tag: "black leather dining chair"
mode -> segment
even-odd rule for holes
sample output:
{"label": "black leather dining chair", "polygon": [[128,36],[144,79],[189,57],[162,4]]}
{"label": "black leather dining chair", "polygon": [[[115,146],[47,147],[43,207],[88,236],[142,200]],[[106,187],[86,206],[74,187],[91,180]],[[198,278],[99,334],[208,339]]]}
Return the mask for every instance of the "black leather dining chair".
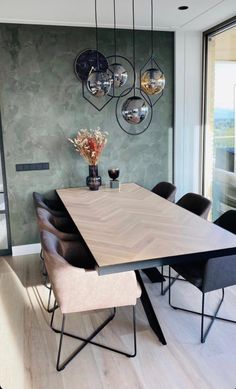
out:
{"label": "black leather dining chair", "polygon": [[210,209],[211,205],[211,201],[205,197],[201,195],[194,193],[190,193],[192,192],[186,194],[178,200],[176,204],[181,207],[205,219],[207,219]]}
{"label": "black leather dining chair", "polygon": [[[230,255],[210,259],[203,261],[197,261],[190,264],[185,263],[176,265],[171,265],[168,276],[171,277],[171,267],[186,280],[199,289],[202,294],[202,305],[201,312],[198,312],[183,308],[172,304],[171,299],[171,288],[170,278],[169,279],[169,303],[172,308],[199,315],[201,316],[201,342],[204,343],[215,319],[218,319],[229,322],[236,323],[236,321],[216,316],[224,299],[224,288],[231,286],[236,285],[236,255]],[[219,226],[235,234],[236,232],[236,210],[229,210],[217,219],[214,223]],[[222,297],[213,315],[205,314],[205,294],[219,289],[222,289]],[[206,330],[204,332],[204,320],[205,316],[212,319]]]}
{"label": "black leather dining chair", "polygon": [[[37,192],[33,192],[33,200],[35,209],[40,208],[46,210],[49,214],[54,216],[55,217],[60,217],[61,222],[65,224],[65,220],[70,218],[62,202],[59,198],[58,196],[54,199],[48,199],[43,195]],[[47,274],[46,269],[44,263],[44,259],[42,254],[42,250],[41,248],[40,257],[42,260],[43,265],[42,272],[45,277],[47,277]],[[74,225],[72,228],[74,229]]]}
{"label": "black leather dining chair", "polygon": [[[176,191],[177,189],[175,185],[171,183],[162,181],[164,182],[160,182],[156,185],[155,185],[151,191],[156,194],[165,199],[172,202],[175,202],[175,197]],[[164,283],[165,279],[163,276],[163,268],[162,271],[162,275],[160,272],[157,268],[146,268],[148,269],[143,269],[143,271],[148,277],[152,282],[161,282],[162,284],[162,290],[163,288],[163,281]]]}
{"label": "black leather dining chair", "polygon": [[67,217],[59,217],[55,216],[45,209],[43,208],[37,207],[36,210],[36,216],[38,224],[40,230],[45,229],[43,230],[47,230],[57,236],[59,239],[64,240],[78,240],[80,239],[80,235],[75,225],[71,219]]}
{"label": "black leather dining chair", "polygon": [[[177,203],[176,204],[181,207],[205,219],[207,219],[211,206],[211,201],[205,197],[201,195],[195,193],[189,192],[179,199]],[[161,294],[163,295],[168,291],[169,287],[168,285],[164,291],[163,287],[163,283],[162,281],[161,288]],[[177,276],[172,278],[172,279],[171,286],[179,276],[178,274]],[[161,271],[162,277],[163,275],[163,268],[162,266]],[[169,278],[169,275],[165,277]]]}
{"label": "black leather dining chair", "polygon": [[33,199],[35,208],[39,207],[45,209],[49,212],[55,216],[59,217],[63,217],[67,216],[67,212],[62,202],[59,198],[57,199],[48,199],[44,196],[41,194],[37,192],[33,192]]}
{"label": "black leather dining chair", "polygon": [[[62,241],[67,242],[70,246],[76,253],[76,245],[85,246],[84,243],[80,234],[76,227],[70,218],[66,217],[61,217],[55,216],[46,209],[41,207],[36,207],[36,215],[38,226],[40,231],[45,230],[53,234]],[[45,285],[49,290],[49,295],[47,307],[47,311],[51,312],[50,306],[51,292],[51,286],[48,286],[47,277],[47,273],[44,260],[43,251],[41,248],[40,257],[42,261],[43,267],[42,273],[45,278]],[[87,248],[84,247],[84,253],[88,252],[85,257],[87,258],[91,255]]]}
{"label": "black leather dining chair", "polygon": [[177,190],[176,186],[171,183],[162,181],[153,187],[152,192],[172,202],[175,202],[175,198],[176,190]]}

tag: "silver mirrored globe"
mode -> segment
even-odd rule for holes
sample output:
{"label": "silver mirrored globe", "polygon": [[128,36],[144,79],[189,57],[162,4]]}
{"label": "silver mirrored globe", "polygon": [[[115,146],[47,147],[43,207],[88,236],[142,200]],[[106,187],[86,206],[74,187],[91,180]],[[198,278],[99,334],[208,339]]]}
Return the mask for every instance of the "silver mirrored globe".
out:
{"label": "silver mirrored globe", "polygon": [[126,82],[128,78],[128,74],[124,67],[120,64],[118,63],[113,63],[109,67],[113,74],[114,86],[116,88],[118,88],[124,85]]}
{"label": "silver mirrored globe", "polygon": [[99,71],[93,70],[95,71],[91,71],[89,76],[87,80],[87,88],[90,93],[94,96],[97,97],[101,97],[108,94],[111,88],[113,80],[112,79],[110,75],[106,72]]}
{"label": "silver mirrored globe", "polygon": [[148,106],[144,99],[140,97],[134,96],[129,98],[123,103],[122,108],[122,113],[123,117],[128,123],[133,124],[139,124],[147,117],[148,111]]}
{"label": "silver mirrored globe", "polygon": [[158,69],[152,68],[147,70],[146,70],[141,77],[141,88],[146,94],[150,95],[154,95],[158,94],[164,89],[165,85],[165,78],[164,74]]}

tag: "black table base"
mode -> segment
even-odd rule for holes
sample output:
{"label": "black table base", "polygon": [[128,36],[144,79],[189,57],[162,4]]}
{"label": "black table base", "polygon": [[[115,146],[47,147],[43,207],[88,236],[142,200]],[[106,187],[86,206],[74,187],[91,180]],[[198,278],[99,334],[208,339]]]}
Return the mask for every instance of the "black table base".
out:
{"label": "black table base", "polygon": [[144,310],[151,328],[157,336],[160,342],[164,345],[168,344],[167,343],[166,341],[160,325],[154,310],[147,292],[143,281],[139,271],[137,269],[136,272],[136,276],[139,283],[142,291],[141,300]]}
{"label": "black table base", "polygon": [[152,283],[160,282],[164,282],[165,280],[164,276],[162,275],[156,267],[152,267],[154,268],[149,268],[141,270],[147,275],[147,276]]}

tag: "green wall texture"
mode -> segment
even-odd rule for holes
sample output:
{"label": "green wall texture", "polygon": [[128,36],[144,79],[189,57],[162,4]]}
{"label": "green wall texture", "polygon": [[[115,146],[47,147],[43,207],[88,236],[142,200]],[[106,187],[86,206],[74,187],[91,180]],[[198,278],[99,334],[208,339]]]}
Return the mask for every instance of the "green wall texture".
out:
{"label": "green wall texture", "polygon": [[[95,30],[90,28],[20,25],[2,25],[0,27],[0,97],[6,164],[12,238],[12,244],[17,245],[35,243],[39,240],[32,200],[32,191],[46,193],[55,188],[83,186],[88,172],[88,165],[74,150],[72,145],[67,141],[67,137],[72,136],[81,128],[94,128],[98,126],[109,132],[108,143],[99,163],[99,172],[104,182],[108,182],[107,169],[112,166],[120,167],[120,182],[136,182],[149,189],[161,180],[171,180],[172,168],[173,90],[174,46],[174,35],[170,32],[154,32],[154,53],[166,76],[166,86],[164,95],[155,108],[151,126],[144,134],[137,136],[128,135],[119,128],[115,116],[115,99],[102,111],[98,112],[82,98],[81,84],[74,75],[73,68],[74,57],[85,48],[95,48]],[[150,50],[150,33],[146,31],[136,31],[137,68],[141,67],[148,58]],[[118,30],[118,52],[132,60],[132,33],[128,30]],[[99,49],[106,55],[114,54],[112,29],[99,29]],[[33,162],[50,162],[50,171],[15,172],[16,163],[30,163]]]}

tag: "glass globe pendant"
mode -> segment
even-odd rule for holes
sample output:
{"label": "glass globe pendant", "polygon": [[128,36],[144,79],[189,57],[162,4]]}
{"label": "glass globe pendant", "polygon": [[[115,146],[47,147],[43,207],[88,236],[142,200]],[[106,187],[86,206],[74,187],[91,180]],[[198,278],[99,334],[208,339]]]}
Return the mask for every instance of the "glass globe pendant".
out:
{"label": "glass globe pendant", "polygon": [[94,96],[96,97],[100,97],[104,96],[108,94],[111,88],[113,80],[112,79],[108,73],[103,71],[97,70],[91,70],[91,71],[87,80],[87,88],[90,93]]}
{"label": "glass globe pendant", "polygon": [[159,69],[153,68],[146,70],[141,77],[141,88],[146,94],[151,95],[156,95],[163,91],[163,90],[165,86],[165,76]]}
{"label": "glass globe pendant", "polygon": [[134,96],[132,96],[125,101],[122,106],[122,114],[124,119],[129,123],[134,125],[139,124],[144,121],[148,114],[148,106],[144,99],[140,97]]}
{"label": "glass globe pendant", "polygon": [[124,86],[128,78],[128,74],[126,70],[121,64],[117,63],[114,63],[110,65],[110,69],[113,74],[114,87],[117,88]]}

